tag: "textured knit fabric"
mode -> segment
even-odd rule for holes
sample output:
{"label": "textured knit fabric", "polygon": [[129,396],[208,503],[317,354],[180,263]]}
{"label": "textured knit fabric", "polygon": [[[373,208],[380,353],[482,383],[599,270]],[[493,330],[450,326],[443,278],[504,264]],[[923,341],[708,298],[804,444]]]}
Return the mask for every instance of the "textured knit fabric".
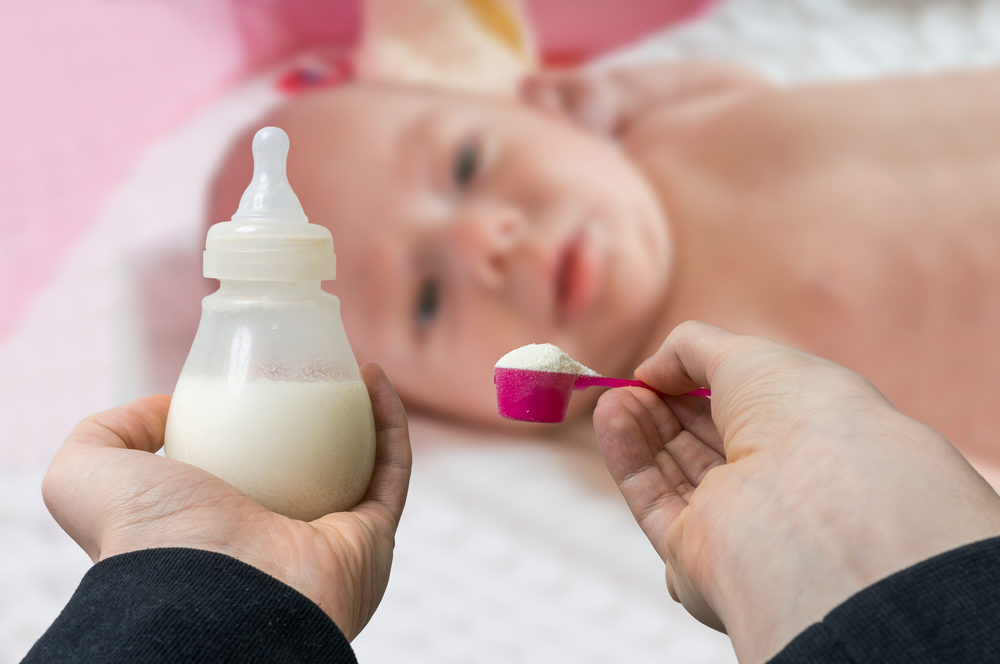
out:
{"label": "textured knit fabric", "polygon": [[26,656],[24,663],[77,662],[99,663],[194,662],[313,662],[357,664],[353,651],[341,631],[317,605],[284,583],[236,559],[211,552],[180,548],[147,550],[110,557],[91,568],[64,610]]}
{"label": "textured knit fabric", "polygon": [[942,554],[901,571],[856,594],[798,636],[772,660],[771,664],[824,664],[828,663],[903,664],[943,663],[952,664],[1000,662],[1000,541],[1000,536],[971,544]]}

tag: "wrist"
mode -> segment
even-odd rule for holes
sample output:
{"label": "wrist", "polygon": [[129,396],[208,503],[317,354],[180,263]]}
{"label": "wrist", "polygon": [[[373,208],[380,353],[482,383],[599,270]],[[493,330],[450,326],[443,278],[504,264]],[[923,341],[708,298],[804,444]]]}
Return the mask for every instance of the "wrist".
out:
{"label": "wrist", "polygon": [[[763,536],[729,524],[727,541],[718,543],[721,564],[712,567],[716,578],[706,580],[706,594],[725,626],[741,661],[765,661],[811,625],[818,622],[852,596],[894,574],[943,553],[1000,534],[1000,498],[945,438],[893,409],[876,413],[886,438],[867,440],[864,449],[846,444],[821,454],[821,450],[801,450],[814,461],[807,465],[787,456],[783,462],[796,466],[800,473],[781,476],[795,478],[796,486],[784,486],[777,480],[757,489],[770,503],[768,547],[749,547],[746,542]],[[830,467],[852,475],[851,481],[833,483],[824,481]],[[933,486],[953,487],[947,495],[933,490]],[[796,500],[781,500],[780,496],[796,496]]]}
{"label": "wrist", "polygon": [[765,662],[776,654],[788,643],[811,625],[821,621],[831,611],[867,585],[865,575],[848,565],[833,565],[828,560],[809,557],[794,545],[775,543],[775,553],[766,560],[752,565],[738,563],[723,565],[727,572],[712,584],[714,590],[707,593],[725,627],[739,662]]}

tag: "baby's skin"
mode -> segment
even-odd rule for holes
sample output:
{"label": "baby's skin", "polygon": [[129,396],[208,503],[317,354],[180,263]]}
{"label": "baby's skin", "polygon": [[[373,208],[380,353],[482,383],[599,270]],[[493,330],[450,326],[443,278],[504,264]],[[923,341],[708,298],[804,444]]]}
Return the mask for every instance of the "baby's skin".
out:
{"label": "baby's skin", "polygon": [[[498,425],[491,367],[507,350],[530,343],[551,342],[602,374],[628,377],[680,321],[697,318],[737,332],[768,336],[833,360],[868,377],[900,410],[934,427],[955,443],[995,486],[1000,486],[1000,411],[994,405],[1000,372],[1000,90],[1000,73],[989,71],[790,88],[773,87],[749,73],[718,65],[695,63],[596,73],[543,74],[525,84],[525,104],[419,88],[363,84],[298,97],[260,122],[281,126],[290,134],[289,177],[311,219],[332,229],[338,257],[338,278],[326,286],[341,298],[346,327],[360,361],[378,360],[410,406],[474,422]],[[210,221],[228,220],[250,175],[249,139],[242,137],[224,163],[213,191]],[[571,415],[590,411],[597,394],[574,396]]]}

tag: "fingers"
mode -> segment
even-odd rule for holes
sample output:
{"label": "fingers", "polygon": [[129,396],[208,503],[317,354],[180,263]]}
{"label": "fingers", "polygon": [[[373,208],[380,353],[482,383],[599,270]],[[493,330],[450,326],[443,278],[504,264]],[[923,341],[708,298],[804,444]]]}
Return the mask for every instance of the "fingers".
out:
{"label": "fingers", "polygon": [[849,401],[879,408],[891,406],[867,380],[844,367],[767,338],[735,334],[701,322],[689,321],[676,327],[654,355],[636,369],[636,377],[666,394],[679,394],[700,385],[712,389],[711,418],[719,437],[714,439],[706,422],[699,422],[697,413],[676,412],[682,418],[696,418],[685,423],[702,439],[717,449],[724,449],[726,458],[732,462],[760,447],[783,440],[822,413],[831,414],[830,404]]}
{"label": "fingers", "polygon": [[520,96],[523,101],[542,111],[554,114],[561,114],[563,110],[563,102],[560,88],[556,83],[558,74],[550,72],[541,72],[529,76],[522,81],[520,87]]}
{"label": "fingers", "polygon": [[711,400],[696,396],[680,396],[664,398],[663,400],[681,427],[709,447],[724,459],[724,446],[722,438],[712,418]]}
{"label": "fingers", "polygon": [[[651,455],[658,465],[666,480],[673,484],[678,492],[686,501],[708,470],[725,462],[721,447],[721,440],[711,421],[708,402],[701,398],[683,397],[666,401],[659,395],[645,389],[630,388],[624,392],[632,398],[620,395],[627,408],[642,423]],[[692,424],[703,430],[704,437],[690,428]],[[678,412],[684,417],[684,421],[677,417]]]}
{"label": "fingers", "polygon": [[639,525],[662,557],[666,559],[667,531],[670,525],[686,507],[688,497],[703,475],[712,467],[724,462],[720,454],[681,427],[670,411],[655,394],[647,390],[620,389],[607,392],[600,399],[594,413],[594,426],[600,448],[607,466]]}
{"label": "fingers", "polygon": [[162,447],[167,414],[171,399],[169,395],[160,394],[146,397],[115,408],[92,415],[78,424],[64,443],[64,447],[73,448],[88,446],[109,447],[140,450],[154,453]]}
{"label": "fingers", "polygon": [[358,509],[364,510],[368,505],[377,505],[387,508],[393,519],[394,526],[398,524],[406,499],[412,464],[412,457],[406,412],[395,390],[381,368],[374,364],[367,364],[360,368],[371,398],[374,416],[376,441],[376,455],[374,471],[365,499]]}

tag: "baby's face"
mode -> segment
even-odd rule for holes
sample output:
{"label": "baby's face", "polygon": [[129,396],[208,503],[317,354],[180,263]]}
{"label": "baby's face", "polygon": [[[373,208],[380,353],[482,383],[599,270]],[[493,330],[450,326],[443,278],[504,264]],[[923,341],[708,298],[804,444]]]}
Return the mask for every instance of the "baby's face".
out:
{"label": "baby's face", "polygon": [[[492,366],[509,349],[533,342],[552,342],[601,373],[631,375],[653,321],[662,310],[673,257],[671,236],[652,190],[614,145],[515,104],[425,90],[369,86],[356,86],[301,98],[268,119],[290,135],[289,178],[312,222],[330,227],[337,254],[337,278],[325,286],[341,299],[345,326],[359,360],[379,362],[409,405],[480,422],[497,420]],[[249,181],[249,164],[230,164],[235,184]],[[234,185],[228,205],[234,209],[242,185]]]}

